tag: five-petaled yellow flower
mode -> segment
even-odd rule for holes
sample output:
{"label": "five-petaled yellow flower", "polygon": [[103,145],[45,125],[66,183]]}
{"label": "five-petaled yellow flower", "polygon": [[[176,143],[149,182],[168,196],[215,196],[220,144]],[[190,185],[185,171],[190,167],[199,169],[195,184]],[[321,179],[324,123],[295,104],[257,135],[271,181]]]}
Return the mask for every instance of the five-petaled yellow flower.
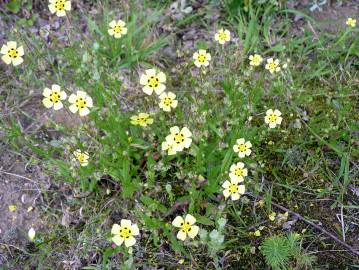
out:
{"label": "five-petaled yellow flower", "polygon": [[184,220],[182,216],[178,216],[173,220],[172,225],[175,227],[180,228],[179,232],[177,234],[177,238],[180,240],[185,241],[187,237],[188,235],[188,237],[193,239],[197,235],[199,231],[199,227],[197,225],[193,225],[196,223],[196,218],[189,214],[187,214]]}
{"label": "five-petaled yellow flower", "polygon": [[61,101],[61,100],[65,100],[67,98],[67,94],[63,91],[61,91],[61,89],[59,85],[53,84],[51,88],[52,89],[46,88],[43,91],[43,93],[44,99],[42,100],[43,104],[46,108],[52,108],[52,106],[54,110],[60,110],[62,107],[63,109],[63,104]]}
{"label": "five-petaled yellow flower", "polygon": [[214,37],[217,42],[218,40],[218,43],[223,45],[224,44],[227,42],[229,42],[231,38],[230,37],[230,31],[226,29],[220,29],[215,35],[215,37]]}
{"label": "five-petaled yellow flower", "polygon": [[66,16],[66,11],[70,11],[71,9],[71,1],[65,0],[49,0],[49,6],[48,4],[49,9],[52,14],[56,13],[56,15],[60,17],[65,16]]}
{"label": "five-petaled yellow flower", "polygon": [[262,55],[255,54],[254,55],[250,55],[249,58],[251,67],[252,66],[258,66],[262,63],[263,59],[261,56]]}
{"label": "five-petaled yellow flower", "polygon": [[140,78],[140,84],[144,86],[142,91],[148,95],[152,95],[153,91],[158,95],[165,91],[166,87],[164,83],[166,82],[166,77],[164,73],[163,72],[159,72],[157,73],[155,69],[150,69],[145,71],[145,74],[142,74]]}
{"label": "five-petaled yellow flower", "polygon": [[159,96],[160,100],[159,107],[165,111],[168,112],[172,111],[171,110],[171,108],[176,108],[178,104],[178,102],[179,101],[175,100],[176,96],[174,93],[170,92],[166,93],[164,92]]}
{"label": "five-petaled yellow flower", "polygon": [[120,223],[120,225],[116,224],[113,225],[111,230],[111,234],[113,234],[112,240],[117,246],[121,246],[124,241],[126,247],[130,247],[134,245],[136,242],[135,236],[139,235],[139,229],[137,225],[138,224],[132,224],[131,220],[122,219]]}
{"label": "five-petaled yellow flower", "polygon": [[6,43],[8,44],[4,44],[1,49],[1,54],[3,54],[2,59],[7,65],[11,64],[12,62],[13,66],[15,66],[20,65],[23,61],[22,55],[23,56],[24,54],[24,50],[22,46],[17,47],[17,43],[14,41],[10,41]]}
{"label": "five-petaled yellow flower", "polygon": [[79,162],[81,166],[85,167],[86,166],[88,165],[89,156],[88,152],[83,152],[79,149],[78,149],[73,152],[74,158],[75,156],[74,160]]}
{"label": "five-petaled yellow flower", "polygon": [[274,111],[271,109],[270,109],[266,111],[265,122],[267,124],[269,124],[269,128],[274,128],[278,125],[280,125],[282,121],[281,112],[279,110],[275,109]]}
{"label": "five-petaled yellow flower", "polygon": [[170,130],[171,134],[166,137],[166,142],[173,147],[173,151],[178,152],[182,151],[185,148],[189,148],[191,144],[192,140],[191,138],[192,134],[188,128],[184,127],[180,130],[178,126],[175,126],[170,128]]}
{"label": "five-petaled yellow flower", "polygon": [[248,174],[248,170],[244,167],[244,163],[240,162],[239,162],[235,164],[232,164],[230,168],[230,172],[229,175],[230,179],[238,179],[239,181],[243,181],[244,179]]}
{"label": "five-petaled yellow flower", "polygon": [[199,50],[193,54],[194,64],[198,67],[203,67],[201,66],[207,67],[209,64],[210,59],[211,61],[211,56],[210,54],[206,52],[206,50],[201,49]]}
{"label": "five-petaled yellow flower", "polygon": [[153,119],[149,117],[150,115],[146,113],[140,113],[137,115],[135,115],[131,117],[131,124],[135,125],[139,125],[145,127],[153,123]]}
{"label": "five-petaled yellow flower", "polygon": [[269,58],[268,60],[267,58],[267,64],[265,65],[265,69],[269,70],[270,73],[279,72],[281,69],[279,65],[279,60],[277,59],[274,60],[273,58]]}
{"label": "five-petaled yellow flower", "polygon": [[110,28],[108,30],[109,35],[113,36],[116,38],[121,38],[121,36],[127,34],[127,30],[125,22],[121,20],[115,21],[117,20],[114,20],[109,23]]}
{"label": "five-petaled yellow flower", "polygon": [[69,98],[69,102],[72,104],[69,108],[72,113],[76,113],[79,112],[79,115],[82,116],[88,115],[90,111],[89,108],[93,107],[93,103],[92,99],[86,92],[82,91],[77,91],[76,94],[71,94]]}
{"label": "five-petaled yellow flower", "polygon": [[241,195],[245,193],[245,187],[243,184],[239,184],[243,182],[244,181],[237,178],[233,178],[229,180],[231,181],[226,180],[222,185],[223,189],[223,194],[226,200],[229,196],[233,201],[239,199]]}
{"label": "five-petaled yellow flower", "polygon": [[245,156],[249,156],[251,153],[251,149],[250,149],[252,146],[251,142],[249,141],[246,142],[244,138],[239,138],[241,139],[237,139],[236,143],[233,147],[234,152],[238,153],[238,155],[240,158],[244,158]]}
{"label": "five-petaled yellow flower", "polygon": [[346,22],[347,25],[351,27],[355,27],[356,25],[356,19],[350,18],[348,18]]}

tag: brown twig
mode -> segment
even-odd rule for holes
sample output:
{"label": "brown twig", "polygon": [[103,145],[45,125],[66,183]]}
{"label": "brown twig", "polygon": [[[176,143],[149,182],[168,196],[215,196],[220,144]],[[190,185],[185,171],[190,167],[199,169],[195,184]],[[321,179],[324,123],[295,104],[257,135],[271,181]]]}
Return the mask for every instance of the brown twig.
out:
{"label": "brown twig", "polygon": [[[359,256],[359,250],[355,249],[354,248],[338,238],[338,237],[330,232],[329,232],[319,225],[318,225],[311,221],[305,218],[301,215],[300,214],[290,210],[283,206],[272,201],[271,204],[277,208],[281,209],[283,211],[287,212],[292,215],[296,217],[300,220],[315,228],[334,240],[336,242],[340,244],[345,247],[349,251],[357,256]],[[263,199],[262,197],[258,195],[254,195],[250,193],[246,194],[257,200],[259,199]]]}

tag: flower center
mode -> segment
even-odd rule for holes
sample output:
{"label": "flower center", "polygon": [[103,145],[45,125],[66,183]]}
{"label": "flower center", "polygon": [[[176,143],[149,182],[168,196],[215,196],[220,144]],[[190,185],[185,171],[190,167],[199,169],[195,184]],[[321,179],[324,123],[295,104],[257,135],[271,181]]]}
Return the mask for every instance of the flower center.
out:
{"label": "flower center", "polygon": [[80,109],[82,109],[86,107],[87,107],[87,103],[85,99],[81,98],[78,98],[75,103],[76,107]]}
{"label": "flower center", "polygon": [[182,133],[176,133],[174,137],[174,139],[175,143],[179,144],[184,142],[185,137],[184,136]]}
{"label": "flower center", "polygon": [[54,103],[58,103],[60,99],[60,94],[56,91],[55,91],[51,93],[49,97],[50,101]]}
{"label": "flower center", "polygon": [[191,227],[190,223],[188,222],[183,222],[185,223],[181,223],[181,227],[182,231],[186,233],[190,232],[192,228]]}
{"label": "flower center", "polygon": [[59,0],[55,1],[55,6],[56,10],[60,11],[64,10],[65,6],[65,0]]}
{"label": "flower center", "polygon": [[198,57],[198,61],[202,63],[204,63],[206,60],[206,55],[202,54],[199,54]]}
{"label": "flower center", "polygon": [[271,70],[275,70],[277,68],[277,64],[273,62],[274,63],[270,63],[269,65],[269,69]]}
{"label": "flower center", "polygon": [[12,48],[8,50],[8,55],[9,57],[14,59],[18,57],[18,51],[14,48]]}
{"label": "flower center", "polygon": [[145,124],[147,119],[143,117],[138,117],[137,121],[138,121],[139,124]]}
{"label": "flower center", "polygon": [[131,235],[132,237],[132,232],[130,228],[126,227],[122,227],[121,229],[120,227],[120,234],[119,232],[120,237],[128,239]]}
{"label": "flower center", "polygon": [[270,114],[268,118],[270,122],[276,122],[277,118],[278,118],[277,115],[273,114]]}
{"label": "flower center", "polygon": [[114,32],[117,33],[122,33],[122,29],[123,30],[121,26],[120,25],[116,25],[113,29]]}
{"label": "flower center", "polygon": [[167,97],[165,97],[163,103],[167,106],[168,106],[172,105],[173,101],[171,98]]}
{"label": "flower center", "polygon": [[236,168],[238,169],[235,169],[235,175],[238,176],[243,176],[244,172],[244,170],[240,168]]}
{"label": "flower center", "polygon": [[81,163],[85,162],[85,158],[86,159],[84,154],[78,154],[77,159],[78,157],[79,162]]}
{"label": "flower center", "polygon": [[244,144],[240,144],[239,143],[238,148],[240,152],[245,152],[247,150],[247,146]]}
{"label": "flower center", "polygon": [[219,39],[222,40],[226,40],[226,34],[224,32],[220,32],[222,33],[219,33]]}
{"label": "flower center", "polygon": [[153,76],[151,76],[148,80],[148,86],[152,88],[157,88],[159,85],[159,79],[157,77]]}
{"label": "flower center", "polygon": [[236,184],[231,184],[228,189],[230,190],[228,191],[232,194],[239,192],[238,191],[238,185]]}

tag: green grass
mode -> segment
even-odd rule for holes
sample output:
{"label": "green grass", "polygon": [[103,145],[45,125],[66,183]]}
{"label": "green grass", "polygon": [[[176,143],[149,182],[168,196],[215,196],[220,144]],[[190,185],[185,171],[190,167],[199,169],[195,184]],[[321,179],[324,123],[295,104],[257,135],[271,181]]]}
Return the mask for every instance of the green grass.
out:
{"label": "green grass", "polygon": [[[27,28],[8,34],[8,40],[16,40],[27,45],[25,64],[19,68],[9,68],[12,78],[1,75],[2,88],[13,86],[12,92],[1,91],[0,102],[9,106],[14,111],[0,120],[1,130],[6,132],[5,145],[43,168],[59,189],[43,190],[44,203],[41,208],[46,226],[43,231],[39,230],[32,250],[14,251],[13,265],[24,265],[25,269],[55,269],[65,261],[80,261],[82,269],[136,269],[140,267],[175,269],[181,259],[183,269],[265,269],[271,251],[267,244],[277,239],[285,246],[292,244],[292,251],[278,254],[286,259],[276,264],[285,269],[326,268],[332,261],[343,268],[355,264],[355,258],[348,253],[338,253],[338,259],[325,259],[319,254],[316,262],[309,254],[328,249],[343,248],[298,221],[291,229],[300,234],[300,240],[283,237],[282,223],[269,221],[268,216],[272,211],[280,213],[270,202],[276,202],[322,224],[341,238],[342,231],[335,215],[343,204],[348,224],[356,220],[349,185],[358,185],[358,172],[356,162],[359,156],[357,148],[357,62],[358,29],[345,29],[335,34],[320,33],[312,17],[304,17],[317,31],[313,32],[309,27],[300,35],[291,33],[290,24],[296,11],[286,9],[284,4],[277,6],[269,4],[251,5],[245,1],[246,9],[224,1],[218,25],[224,24],[239,41],[220,47],[211,39],[199,41],[193,51],[183,52],[178,64],[174,64],[161,53],[170,38],[157,33],[156,26],[164,14],[163,10],[147,10],[134,5],[124,9],[123,20],[127,22],[128,34],[118,41],[107,35],[107,25],[117,14],[110,4],[99,4],[101,12],[97,16],[83,15],[80,19],[74,11],[69,15],[71,32],[61,40],[54,35],[50,47],[38,36],[30,35]],[[69,94],[78,89],[86,91],[95,101],[90,115],[82,121],[76,121],[75,127],[58,123],[51,112],[46,123],[36,120],[29,130],[19,124],[19,119],[31,119],[31,113],[19,105],[28,99],[44,115],[41,99],[42,88],[58,83]],[[179,106],[170,113],[159,110],[157,96],[143,95],[138,76],[151,66],[166,72],[166,88],[177,95]],[[245,162],[250,174],[245,180],[246,191],[266,198],[264,207],[246,195],[236,202],[223,200],[221,184],[227,179],[230,165],[239,161]],[[123,217],[138,224],[141,233],[131,255],[125,247],[112,247],[111,224],[118,223]],[[177,126],[187,126],[193,134],[193,141],[189,150],[169,156],[160,148],[171,126]],[[170,224],[175,217],[188,213],[194,215],[201,230],[195,240],[183,243],[176,238],[177,230]],[[287,68],[272,76],[262,65],[250,70],[248,55],[259,52],[265,59],[273,57],[285,62],[290,58]],[[205,48],[212,54],[212,60],[204,75],[192,64],[192,55],[198,48]],[[281,126],[270,130],[264,122],[265,111],[270,108],[278,109],[284,114]],[[231,148],[241,136],[252,143],[252,155],[240,160]],[[193,21],[212,30],[201,10],[176,24],[184,32]],[[149,112],[155,123],[146,128],[130,125],[130,117],[139,112]],[[90,153],[90,161],[87,167],[74,166],[71,153],[78,148]],[[71,222],[65,226],[61,223],[65,215],[62,204],[67,206]],[[85,19],[88,33],[79,35],[79,27]],[[347,225],[346,230],[351,246],[354,242],[352,231]],[[48,131],[49,137],[39,140],[39,130]],[[259,238],[249,234],[261,230]],[[64,195],[62,187],[67,187],[70,192]],[[35,98],[28,95],[30,89],[35,92]]]}

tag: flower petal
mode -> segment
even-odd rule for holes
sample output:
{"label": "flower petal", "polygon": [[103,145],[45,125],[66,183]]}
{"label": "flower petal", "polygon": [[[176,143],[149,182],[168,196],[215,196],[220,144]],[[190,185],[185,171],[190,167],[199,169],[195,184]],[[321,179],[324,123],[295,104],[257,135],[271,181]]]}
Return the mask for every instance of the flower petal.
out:
{"label": "flower petal", "polygon": [[199,231],[199,227],[195,225],[193,226],[192,226],[190,231],[188,232],[188,236],[193,239],[197,235]]}
{"label": "flower petal", "polygon": [[172,222],[172,225],[175,227],[181,227],[183,225],[184,221],[184,220],[181,216],[177,216]]}
{"label": "flower petal", "polygon": [[116,235],[112,237],[112,241],[118,246],[121,246],[124,240],[123,238],[118,235]]}
{"label": "flower petal", "polygon": [[187,222],[191,225],[193,225],[196,221],[195,217],[189,214],[187,214],[185,218],[185,222]]}
{"label": "flower petal", "polygon": [[136,243],[136,239],[132,236],[128,237],[130,238],[125,239],[125,246],[128,247],[132,246]]}

